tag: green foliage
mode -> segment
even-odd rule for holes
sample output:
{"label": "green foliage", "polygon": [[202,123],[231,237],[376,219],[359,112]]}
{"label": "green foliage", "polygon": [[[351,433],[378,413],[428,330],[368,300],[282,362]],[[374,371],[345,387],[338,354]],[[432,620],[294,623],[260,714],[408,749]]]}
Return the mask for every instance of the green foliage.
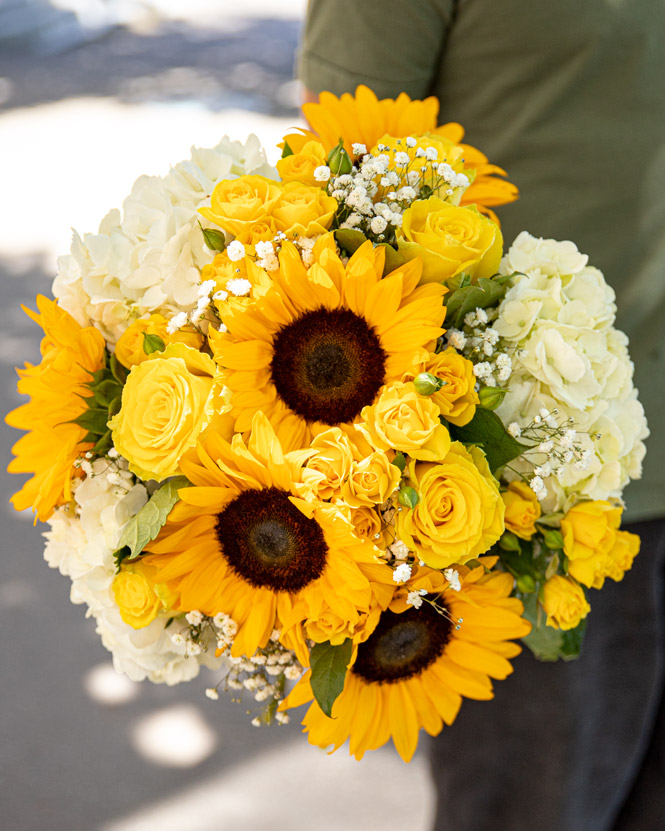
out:
{"label": "green foliage", "polygon": [[352,640],[348,638],[341,644],[333,645],[329,642],[318,643],[313,646],[310,653],[311,676],[310,683],[315,699],[326,716],[331,717],[333,704],[343,689],[348,665],[351,659],[353,648]]}
{"label": "green foliage", "polygon": [[444,300],[447,308],[446,321],[447,327],[462,328],[466,314],[473,311],[477,308],[486,308],[497,305],[505,294],[510,276],[496,276],[489,278],[479,278],[477,283],[470,285],[464,280],[469,275],[463,275],[460,286],[449,293]]}
{"label": "green foliage", "polygon": [[121,559],[132,559],[138,556],[149,542],[155,538],[164,524],[171,510],[179,499],[178,490],[190,485],[185,476],[179,476],[168,480],[155,492],[147,503],[141,508],[137,514],[128,521],[123,530],[119,543],[119,549],[115,552],[114,557],[123,549],[129,549],[129,554],[124,554]]}
{"label": "green foliage", "polygon": [[163,352],[166,347],[162,338],[157,335],[143,332],[143,351],[147,356],[156,352]]}
{"label": "green foliage", "polygon": [[281,158],[285,158],[289,156],[293,155],[293,151],[287,141],[285,140],[282,154]]}
{"label": "green foliage", "polygon": [[575,629],[564,631],[546,625],[546,619],[536,594],[530,594],[523,598],[525,608],[524,617],[532,623],[533,629],[523,640],[539,661],[573,660],[579,657],[581,650],[586,629],[586,621],[582,621]]}
{"label": "green foliage", "polygon": [[481,447],[484,451],[490,468],[493,473],[526,450],[528,446],[517,441],[508,434],[500,418],[493,411],[478,407],[473,419],[467,425],[460,427],[450,424],[449,429],[452,438],[467,444],[475,444]]}

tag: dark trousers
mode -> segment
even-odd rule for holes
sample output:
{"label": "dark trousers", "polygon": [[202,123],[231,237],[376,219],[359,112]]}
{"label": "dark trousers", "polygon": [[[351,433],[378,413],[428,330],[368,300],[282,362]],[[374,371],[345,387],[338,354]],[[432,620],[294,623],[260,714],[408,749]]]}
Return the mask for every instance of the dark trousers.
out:
{"label": "dark trousers", "polygon": [[465,701],[456,722],[430,743],[432,771],[438,798],[434,831],[654,831],[665,828],[665,791],[663,686],[665,650],[665,519],[625,526],[642,538],[641,552],[621,584],[608,580],[601,591],[590,591],[591,610],[584,649],[578,662],[538,663],[527,650],[514,661],[514,675],[495,684],[494,702]]}

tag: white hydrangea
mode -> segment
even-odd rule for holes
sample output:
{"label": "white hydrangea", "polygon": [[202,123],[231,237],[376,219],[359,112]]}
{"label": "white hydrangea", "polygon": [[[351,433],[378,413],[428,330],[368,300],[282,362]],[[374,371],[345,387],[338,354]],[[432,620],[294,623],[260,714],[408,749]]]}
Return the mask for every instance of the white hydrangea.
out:
{"label": "white hydrangea", "polygon": [[115,668],[136,681],[146,679],[171,685],[193,678],[198,674],[201,665],[220,666],[222,661],[214,657],[214,647],[196,658],[186,655],[187,644],[184,638],[178,646],[172,639],[164,617],[158,617],[143,629],[135,630],[121,619],[111,588],[116,571],[112,553],[117,549],[123,526],[147,502],[148,494],[144,485],[135,483],[130,473],[100,458],[91,464],[91,473],[74,491],[75,508],[58,508],[49,520],[50,530],[46,532],[45,558],[50,566],[58,569],[72,579],[71,601],[88,606],[88,615],[94,617],[104,646],[112,653]]}
{"label": "white hydrangea", "polygon": [[190,160],[179,163],[164,177],[142,176],[135,183],[121,211],[112,209],[102,221],[98,233],[74,234],[70,253],[58,259],[58,273],[52,289],[60,304],[82,325],[96,325],[110,344],[114,344],[130,323],[147,313],[159,311],[169,318],[179,312],[189,313],[196,307],[201,268],[212,260],[213,254],[205,245],[199,224],[211,226],[196,212],[208,199],[217,182],[251,173],[277,178],[276,170],[267,165],[264,151],[255,135],[242,144],[224,137],[216,147],[204,149],[192,148]]}

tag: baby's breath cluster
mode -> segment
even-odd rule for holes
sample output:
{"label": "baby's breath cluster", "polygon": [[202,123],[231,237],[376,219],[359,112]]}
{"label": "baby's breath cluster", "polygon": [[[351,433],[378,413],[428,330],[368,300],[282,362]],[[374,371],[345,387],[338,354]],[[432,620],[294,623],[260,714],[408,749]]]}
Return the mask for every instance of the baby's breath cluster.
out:
{"label": "baby's breath cluster", "polygon": [[491,325],[496,316],[496,309],[477,308],[465,315],[462,329],[451,327],[446,334],[447,343],[474,363],[474,374],[478,381],[478,388],[487,387],[500,387],[509,380],[512,370],[512,350],[506,344],[502,343],[499,334]]}

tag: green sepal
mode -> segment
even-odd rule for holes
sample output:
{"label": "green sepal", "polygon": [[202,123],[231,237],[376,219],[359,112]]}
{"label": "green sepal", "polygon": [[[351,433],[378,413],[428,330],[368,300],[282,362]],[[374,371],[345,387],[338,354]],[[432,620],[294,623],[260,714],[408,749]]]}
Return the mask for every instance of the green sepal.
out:
{"label": "green sepal", "polygon": [[109,420],[120,411],[122,403],[121,395],[119,395],[111,401],[108,408]]}
{"label": "green sepal", "polygon": [[215,229],[206,229],[201,226],[201,228],[206,246],[211,250],[221,252],[225,251],[226,245],[226,239],[224,233]]}
{"label": "green sepal", "polygon": [[106,455],[112,446],[111,432],[108,429],[105,434],[97,441],[92,449],[92,453],[98,456]]}
{"label": "green sepal", "polygon": [[122,387],[114,378],[107,378],[103,380],[91,387],[95,401],[102,407],[108,408],[110,404],[122,391]]}
{"label": "green sepal", "polygon": [[310,658],[311,674],[310,683],[314,697],[319,706],[326,716],[332,717],[332,710],[334,703],[343,690],[347,670],[353,651],[353,641],[348,637],[342,644],[334,645],[327,641],[322,643],[314,644],[310,652]]}
{"label": "green sepal", "polygon": [[409,486],[405,486],[400,489],[398,496],[399,503],[408,508],[411,509],[415,508],[419,501],[419,496],[415,489]]}
{"label": "green sepal", "polygon": [[143,332],[143,350],[146,355],[150,355],[156,352],[163,352],[166,347],[162,338],[157,335]]}
{"label": "green sepal", "polygon": [[508,434],[500,418],[494,412],[477,406],[474,417],[469,423],[462,427],[449,424],[449,430],[452,438],[467,444],[474,444],[480,446],[484,451],[490,468],[493,473],[513,459],[529,449],[529,446],[522,444]]}
{"label": "green sepal", "polygon": [[469,312],[473,312],[477,308],[486,308],[498,305],[505,294],[510,276],[496,276],[489,278],[479,278],[476,284],[470,285],[466,284],[452,291],[444,300],[447,309],[446,318],[447,327],[461,328],[464,323],[464,318]]}
{"label": "green sepal", "polygon": [[281,158],[285,158],[294,154],[292,149],[286,140],[284,140],[284,143],[283,150]]}
{"label": "green sepal", "polygon": [[406,465],[406,458],[403,452],[397,452],[393,460],[392,459],[392,464],[396,466],[402,472],[404,472]]}
{"label": "green sepal", "polygon": [[385,251],[385,262],[382,276],[385,276],[390,273],[401,267],[407,260],[405,253],[400,249],[395,249],[390,243],[381,243],[375,247],[382,247]]}
{"label": "green sepal", "polygon": [[486,386],[481,389],[479,393],[480,406],[485,409],[495,411],[502,403],[508,390],[503,388]]}
{"label": "green sepal", "polygon": [[518,591],[523,594],[527,594],[535,592],[537,587],[533,578],[527,574],[520,574],[516,581],[516,586]]}
{"label": "green sepal", "polygon": [[74,423],[91,433],[101,436],[107,431],[108,412],[107,408],[90,408],[81,414],[76,418],[66,423]]}
{"label": "green sepal", "polygon": [[340,137],[337,145],[330,150],[327,159],[327,164],[330,169],[332,176],[338,176],[350,173],[353,168],[353,164],[352,160],[344,147],[343,139]]}
{"label": "green sepal", "polygon": [[116,568],[116,573],[120,571],[120,567],[124,560],[128,559],[131,555],[131,550],[128,546],[124,546],[117,549],[113,554],[113,558]]}
{"label": "green sepal", "polygon": [[189,481],[183,476],[178,476],[168,480],[154,493],[150,499],[124,526],[119,543],[120,548],[126,547],[130,549],[130,558],[135,558],[141,553],[147,544],[157,536],[173,507],[179,499],[178,490],[189,486]]}

